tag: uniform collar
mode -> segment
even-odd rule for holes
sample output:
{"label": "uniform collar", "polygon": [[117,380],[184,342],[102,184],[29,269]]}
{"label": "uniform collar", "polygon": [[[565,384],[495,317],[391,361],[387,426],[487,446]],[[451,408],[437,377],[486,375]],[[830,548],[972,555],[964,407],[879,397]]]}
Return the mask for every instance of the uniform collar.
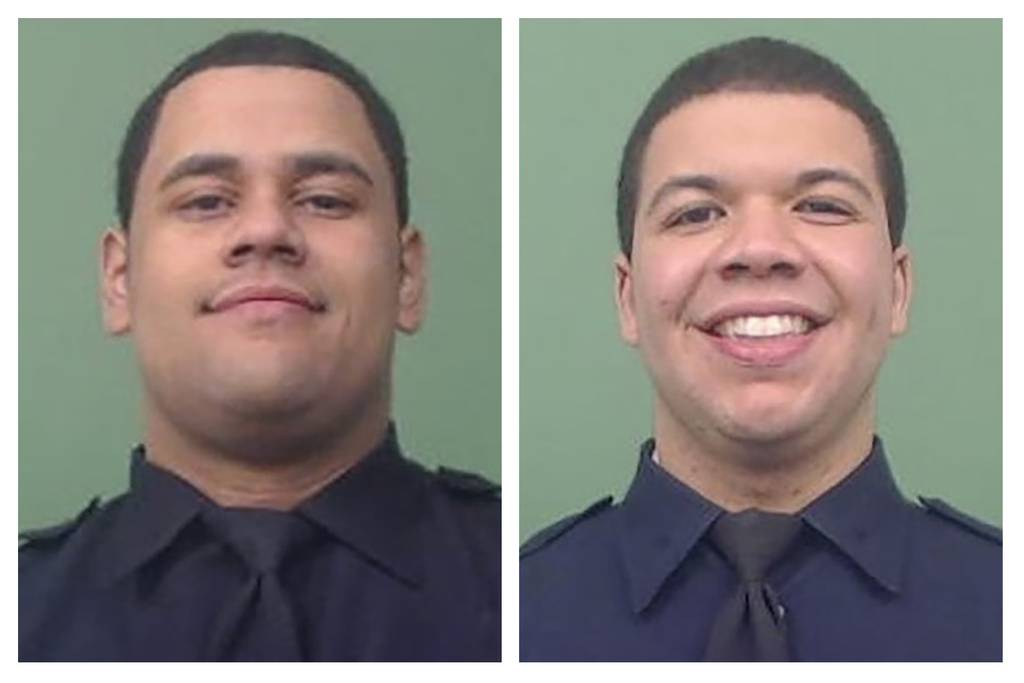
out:
{"label": "uniform collar", "polygon": [[117,513],[109,532],[102,541],[105,545],[99,555],[102,581],[113,582],[120,579],[147,562],[172,543],[177,536],[201,511],[205,497],[187,482],[168,471],[149,462],[146,457],[145,447],[140,444],[131,451],[130,487],[124,503]]}
{"label": "uniform collar", "polygon": [[877,583],[889,591],[896,593],[900,591],[909,529],[909,506],[899,491],[891,473],[881,439],[875,437],[869,455],[852,473],[809,505],[802,513],[804,520],[829,540]]}
{"label": "uniform collar", "polygon": [[425,537],[422,527],[428,514],[428,480],[422,468],[402,457],[394,426],[390,425],[386,437],[372,452],[349,471],[298,508],[302,514],[326,528],[338,541],[351,547],[395,577],[414,585],[422,584]]}
{"label": "uniform collar", "polygon": [[636,474],[622,505],[618,535],[629,587],[631,607],[638,613],[648,606],[670,574],[683,562],[708,528],[723,510],[674,477],[652,461],[655,442],[649,439],[642,445]]}
{"label": "uniform collar", "polygon": [[[654,440],[649,440],[642,445],[636,475],[622,504],[618,537],[634,612],[639,613],[651,603],[668,578],[685,560],[723,510],[653,462]],[[851,474],[808,506],[801,514],[805,521],[851,559],[875,582],[893,592],[899,592],[908,530],[907,504],[899,493],[888,466],[881,440],[876,437],[870,454]]]}
{"label": "uniform collar", "polygon": [[[320,525],[336,539],[400,580],[416,585],[422,582],[422,546],[420,527],[427,506],[425,478],[421,469],[401,455],[393,423],[382,442],[348,471],[296,508],[295,512]],[[176,537],[207,507],[215,504],[183,479],[147,460],[144,446],[132,449],[130,491],[106,539],[106,546],[99,555],[103,563],[102,578],[114,582],[137,569],[173,544]]]}

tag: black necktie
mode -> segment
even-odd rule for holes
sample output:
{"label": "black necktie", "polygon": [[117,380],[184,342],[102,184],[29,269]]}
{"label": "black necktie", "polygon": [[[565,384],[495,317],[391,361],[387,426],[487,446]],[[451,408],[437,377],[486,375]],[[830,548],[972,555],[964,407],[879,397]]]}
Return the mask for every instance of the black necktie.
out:
{"label": "black necktie", "polygon": [[310,543],[315,537],[314,527],[297,515],[276,510],[212,508],[204,512],[204,517],[216,536],[242,560],[249,572],[248,579],[236,595],[231,596],[216,625],[207,656],[212,660],[257,661],[302,661],[303,654],[298,625],[288,596],[280,581],[279,572],[283,563],[301,546]]}
{"label": "black necktie", "polygon": [[764,580],[765,574],[788,550],[801,529],[800,518],[792,515],[769,513],[751,509],[739,513],[722,515],[709,532],[711,541],[733,565],[739,577],[739,584],[735,593],[727,599],[713,624],[705,655],[705,661],[790,661],[784,610],[772,588]]}

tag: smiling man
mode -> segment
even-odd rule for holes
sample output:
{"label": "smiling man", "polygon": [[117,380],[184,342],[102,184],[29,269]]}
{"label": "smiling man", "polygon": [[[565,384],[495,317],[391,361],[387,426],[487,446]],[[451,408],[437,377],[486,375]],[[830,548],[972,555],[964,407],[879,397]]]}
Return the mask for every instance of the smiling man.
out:
{"label": "smiling man", "polygon": [[397,119],[381,95],[356,68],[315,43],[286,34],[244,33],[225,37],[181,62],[139,107],[127,131],[118,163],[118,226],[102,236],[102,301],[106,328],[112,335],[132,334],[144,384],[145,444],[133,452],[129,493],[101,506],[93,504],[73,522],[27,535],[20,553],[20,659],[25,660],[495,660],[499,658],[500,510],[497,487],[473,475],[449,470],[430,472],[402,456],[391,416],[391,377],[395,332],[415,333],[425,313],[426,251],[422,236],[409,221],[405,149]]}
{"label": "smiling man", "polygon": [[881,439],[875,435],[876,379],[890,342],[906,330],[913,283],[910,252],[901,241],[907,207],[899,149],[881,112],[841,67],[802,47],[769,38],[752,38],[709,50],[680,65],[651,97],[626,143],[619,176],[618,217],[621,254],[616,259],[616,297],[622,336],[642,357],[654,389],[654,435],[641,449],[636,476],[622,503],[605,500],[543,531],[525,544],[521,554],[521,658],[528,660],[888,661],[1001,659],[1001,533],[933,498],[911,504],[896,489]]}

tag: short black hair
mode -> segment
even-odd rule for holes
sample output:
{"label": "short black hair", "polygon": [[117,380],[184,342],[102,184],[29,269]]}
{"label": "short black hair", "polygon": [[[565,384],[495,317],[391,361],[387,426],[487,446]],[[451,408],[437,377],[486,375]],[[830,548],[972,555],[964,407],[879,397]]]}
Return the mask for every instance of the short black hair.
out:
{"label": "short black hair", "polygon": [[810,49],[785,41],[766,37],[753,37],[718,46],[698,54],[677,67],[653,94],[635,124],[624,148],[618,180],[617,216],[620,248],[627,257],[631,256],[634,223],[637,206],[642,161],[653,130],[662,119],[687,102],[701,96],[722,92],[757,92],[819,95],[857,116],[864,126],[872,145],[876,167],[883,189],[890,239],[893,249],[901,243],[907,208],[902,161],[897,144],[883,114],[857,82],[837,64]]}
{"label": "short black hair", "polygon": [[194,74],[211,68],[237,66],[281,66],[308,69],[328,74],[352,90],[362,103],[378,143],[388,163],[393,182],[400,227],[408,222],[409,209],[406,155],[404,141],[397,118],[390,106],[365,75],[348,62],[324,47],[308,39],[284,33],[257,31],[247,31],[228,34],[189,56],[171,70],[137,108],[126,131],[117,162],[117,212],[123,230],[129,229],[138,177],[149,148],[162,105],[169,91]]}

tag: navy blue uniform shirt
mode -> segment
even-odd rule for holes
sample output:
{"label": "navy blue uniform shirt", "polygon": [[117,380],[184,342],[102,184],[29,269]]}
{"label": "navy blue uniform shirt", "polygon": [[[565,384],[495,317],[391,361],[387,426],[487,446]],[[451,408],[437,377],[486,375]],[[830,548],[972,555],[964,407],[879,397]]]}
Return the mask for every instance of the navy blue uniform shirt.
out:
{"label": "navy blue uniform shirt", "polygon": [[[880,440],[876,438],[870,455],[854,472],[799,513],[805,525],[795,549],[768,574],[767,581],[775,588],[785,609],[793,660],[800,661],[999,661],[1002,654],[1002,559],[1000,530],[965,516],[938,500],[922,499],[922,506],[905,501],[894,484]],[[520,566],[520,654],[523,661],[701,661],[713,619],[737,584],[733,569],[704,536],[722,510],[674,478],[650,459],[654,444],[650,440],[643,446],[636,476],[623,502],[613,505],[610,497],[536,535],[522,547]]]}
{"label": "navy blue uniform shirt", "polygon": [[[289,513],[235,508],[229,515],[290,516],[308,532],[307,542],[284,560],[278,576],[291,604],[295,632],[280,633],[280,642],[297,641],[303,660],[500,660],[500,501],[497,487],[476,476],[445,469],[433,473],[402,457],[392,428],[384,442],[349,471]],[[245,601],[254,574],[206,521],[216,505],[187,483],[147,461],[141,446],[133,453],[130,491],[105,505],[93,505],[73,523],[29,534],[19,553],[19,657],[22,661],[279,659],[285,656],[271,648],[255,648],[217,629],[244,631],[249,613]]]}

